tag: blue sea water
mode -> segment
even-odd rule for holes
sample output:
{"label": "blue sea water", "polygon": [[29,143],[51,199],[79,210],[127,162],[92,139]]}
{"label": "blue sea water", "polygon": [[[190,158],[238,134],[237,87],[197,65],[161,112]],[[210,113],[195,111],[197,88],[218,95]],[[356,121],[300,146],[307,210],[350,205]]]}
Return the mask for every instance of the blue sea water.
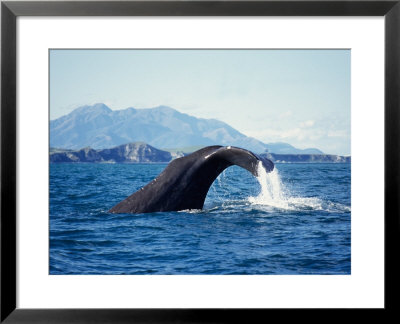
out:
{"label": "blue sea water", "polygon": [[210,188],[203,210],[141,214],[111,214],[107,212],[111,207],[153,179],[165,168],[166,164],[103,164],[81,163],[50,163],[50,253],[50,274],[161,274],[260,274],[351,274],[351,174],[350,164],[276,164],[274,173],[255,178],[247,171],[235,166],[226,169]]}

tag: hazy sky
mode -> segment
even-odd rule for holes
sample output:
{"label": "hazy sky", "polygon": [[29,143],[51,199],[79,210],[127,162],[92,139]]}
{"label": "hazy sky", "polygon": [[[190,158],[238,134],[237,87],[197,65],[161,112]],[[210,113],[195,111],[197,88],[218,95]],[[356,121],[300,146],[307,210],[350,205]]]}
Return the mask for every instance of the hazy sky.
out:
{"label": "hazy sky", "polygon": [[196,117],[220,119],[246,135],[254,137],[266,143],[282,141],[289,143],[299,148],[316,147],[327,153],[345,155],[350,155],[350,50],[50,50],[50,118],[54,119],[66,114],[79,106],[103,102],[112,109],[147,108],[165,105]]}

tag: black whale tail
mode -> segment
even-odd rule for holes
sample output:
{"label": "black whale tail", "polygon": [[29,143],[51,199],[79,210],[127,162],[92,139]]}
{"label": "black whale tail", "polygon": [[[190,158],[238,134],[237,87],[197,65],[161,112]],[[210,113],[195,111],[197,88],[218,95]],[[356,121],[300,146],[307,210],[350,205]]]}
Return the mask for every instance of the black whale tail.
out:
{"label": "black whale tail", "polygon": [[159,176],[142,188],[110,209],[109,213],[144,213],[166,211],[176,211],[190,209],[202,209],[208,191],[211,185],[221,172],[230,166],[237,165],[251,172],[254,176],[258,176],[258,165],[260,161],[267,172],[271,172],[274,168],[273,162],[268,159],[259,156],[247,150],[238,147],[208,146],[184,157],[172,160]]}

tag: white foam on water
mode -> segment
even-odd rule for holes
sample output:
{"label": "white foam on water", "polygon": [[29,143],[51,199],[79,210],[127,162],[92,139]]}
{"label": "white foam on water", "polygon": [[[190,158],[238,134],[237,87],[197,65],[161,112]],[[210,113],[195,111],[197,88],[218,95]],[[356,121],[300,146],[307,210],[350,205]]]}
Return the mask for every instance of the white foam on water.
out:
{"label": "white foam on water", "polygon": [[264,168],[261,161],[258,164],[257,174],[258,173],[257,179],[261,188],[259,195],[255,197],[249,197],[248,199],[251,204],[262,206],[267,206],[287,210],[320,210],[345,209],[349,207],[324,201],[318,198],[312,197],[300,197],[292,196],[287,188],[282,183],[278,170],[275,167],[272,172],[268,173]]}
{"label": "white foam on water", "polygon": [[249,202],[253,204],[260,205],[266,205],[285,209],[289,209],[287,198],[283,191],[283,186],[280,177],[276,168],[271,172],[267,173],[263,166],[260,160],[257,167],[257,179],[260,185],[261,190],[258,196],[254,197],[249,197]]}

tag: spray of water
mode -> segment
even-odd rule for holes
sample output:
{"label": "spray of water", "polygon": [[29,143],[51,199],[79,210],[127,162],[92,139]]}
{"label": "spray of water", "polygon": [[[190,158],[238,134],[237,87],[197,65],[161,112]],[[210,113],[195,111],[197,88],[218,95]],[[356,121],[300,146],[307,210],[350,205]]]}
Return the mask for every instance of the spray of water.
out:
{"label": "spray of water", "polygon": [[255,197],[249,197],[249,202],[252,204],[272,207],[281,209],[292,210],[304,209],[317,210],[329,209],[330,206],[321,199],[313,197],[299,197],[293,196],[287,188],[283,185],[278,170],[275,168],[271,173],[267,173],[261,162],[259,162],[257,172],[258,174],[257,179],[261,188],[259,195]]}
{"label": "spray of water", "polygon": [[258,174],[257,179],[260,185],[261,190],[258,196],[254,197],[249,197],[249,201],[253,204],[262,205],[266,205],[285,209],[289,208],[287,195],[285,193],[285,189],[282,183],[278,172],[276,168],[271,172],[267,173],[263,166],[261,160],[258,164],[257,173]]}

